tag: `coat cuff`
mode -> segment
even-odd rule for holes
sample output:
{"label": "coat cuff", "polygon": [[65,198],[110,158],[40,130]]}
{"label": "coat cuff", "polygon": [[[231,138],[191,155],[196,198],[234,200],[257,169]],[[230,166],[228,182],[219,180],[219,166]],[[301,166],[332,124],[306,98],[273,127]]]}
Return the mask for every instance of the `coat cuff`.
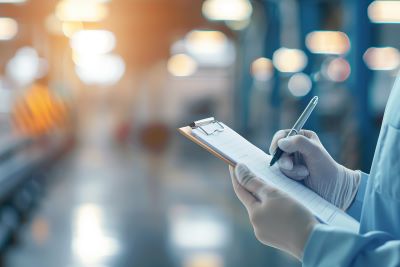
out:
{"label": "coat cuff", "polygon": [[358,221],[360,221],[361,212],[363,204],[364,197],[366,189],[366,187],[369,175],[365,173],[361,172],[361,178],[356,195],[355,196],[352,203],[346,211],[347,215],[348,214]]}

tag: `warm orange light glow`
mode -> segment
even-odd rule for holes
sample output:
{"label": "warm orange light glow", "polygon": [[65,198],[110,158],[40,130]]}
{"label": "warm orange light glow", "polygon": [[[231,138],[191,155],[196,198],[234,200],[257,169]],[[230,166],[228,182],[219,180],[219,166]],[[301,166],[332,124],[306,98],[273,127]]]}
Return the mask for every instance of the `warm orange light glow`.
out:
{"label": "warm orange light glow", "polygon": [[396,48],[392,47],[371,47],[364,54],[363,58],[366,64],[370,69],[375,70],[394,70],[398,68],[400,64],[400,53]]}
{"label": "warm orange light glow", "polygon": [[170,74],[174,76],[180,77],[184,77],[193,75],[196,71],[198,66],[195,60],[189,56],[184,54],[178,54],[173,56],[169,59],[167,67]]}
{"label": "warm orange light glow", "polygon": [[12,112],[16,128],[22,133],[32,135],[40,135],[45,133],[57,126],[65,125],[67,117],[67,110],[63,101],[51,93],[48,88],[41,85],[34,85],[20,98],[15,102]]}
{"label": "warm orange light glow", "polygon": [[56,16],[62,21],[76,21],[93,22],[100,21],[107,17],[108,13],[108,9],[105,4],[95,0],[63,0],[56,6]]}
{"label": "warm orange light glow", "polygon": [[67,37],[71,38],[75,33],[81,30],[83,30],[83,24],[80,22],[73,22],[67,21],[69,22],[63,22],[62,24],[62,28],[63,34]]}
{"label": "warm orange light glow", "polygon": [[371,21],[375,23],[400,23],[400,2],[398,1],[374,1],[369,5],[368,10],[368,15]]}
{"label": "warm orange light glow", "polygon": [[253,61],[252,65],[251,66],[251,73],[254,78],[255,79],[259,81],[265,81],[269,80],[272,76],[274,71],[272,62],[270,59],[261,57]]}
{"label": "warm orange light glow", "polygon": [[18,25],[15,19],[4,17],[0,17],[0,41],[5,41],[13,39],[16,35],[18,31]]}
{"label": "warm orange light glow", "polygon": [[52,34],[59,35],[63,35],[62,22],[53,14],[51,14],[47,16],[45,20],[45,26],[47,31]]}
{"label": "warm orange light glow", "polygon": [[345,33],[337,31],[315,31],[308,34],[306,38],[306,43],[307,47],[312,53],[323,54],[336,54],[338,55],[347,53],[350,48],[350,41],[348,37]]}

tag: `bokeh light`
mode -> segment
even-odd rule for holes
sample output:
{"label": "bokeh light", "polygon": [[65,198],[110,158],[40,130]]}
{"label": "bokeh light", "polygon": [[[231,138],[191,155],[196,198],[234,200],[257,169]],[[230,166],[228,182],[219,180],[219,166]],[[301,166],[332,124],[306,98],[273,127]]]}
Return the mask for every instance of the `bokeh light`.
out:
{"label": "bokeh light", "polygon": [[15,83],[22,87],[28,85],[34,81],[35,79],[43,77],[47,71],[47,62],[43,59],[39,58],[37,51],[33,48],[29,47],[21,47],[17,52],[13,58],[7,63],[6,68],[6,72],[7,76],[11,78]]}
{"label": "bokeh light", "polygon": [[81,54],[103,54],[107,53],[111,51],[115,48],[116,42],[115,36],[112,32],[104,30],[82,30],[75,33],[72,37],[70,43],[72,48],[76,53]]}
{"label": "bokeh light", "polygon": [[95,22],[100,21],[107,17],[108,13],[108,9],[106,5],[98,1],[94,0],[87,0],[83,1],[79,0],[63,0],[58,3],[56,10],[56,16],[62,21],[74,21]]}
{"label": "bokeh light", "polygon": [[363,57],[364,61],[368,67],[372,70],[394,70],[398,68],[400,64],[400,53],[396,48],[392,47],[371,47],[364,53]]}
{"label": "bokeh light", "polygon": [[345,33],[338,31],[315,31],[310,33],[306,37],[306,43],[307,47],[312,53],[321,54],[332,54],[339,55],[344,54],[348,52],[350,48],[350,41],[348,37]]}
{"label": "bokeh light", "polygon": [[93,85],[110,86],[116,84],[123,76],[125,72],[125,63],[123,59],[118,55],[114,54],[106,54],[102,55],[94,55],[85,57],[85,56],[80,57],[75,68],[76,73],[82,82],[88,85]]}
{"label": "bokeh light", "polygon": [[297,49],[293,49],[282,47],[275,51],[273,55],[273,63],[276,68],[281,72],[293,73],[302,71],[306,66],[308,61],[306,54],[301,50]]}
{"label": "bokeh light", "polygon": [[400,23],[400,2],[398,1],[374,1],[369,5],[368,10],[368,15],[371,21],[375,23]]}
{"label": "bokeh light", "polygon": [[76,32],[83,30],[83,24],[80,22],[67,21],[62,23],[62,28],[63,34],[67,37],[71,38]]}
{"label": "bokeh light", "polygon": [[223,257],[219,254],[210,252],[198,252],[196,253],[191,253],[189,254],[184,258],[182,266],[185,267],[224,267],[224,261]]}
{"label": "bokeh light", "polygon": [[312,88],[312,82],[310,78],[307,74],[303,73],[297,73],[293,75],[292,75],[288,82],[288,88],[292,95],[297,96],[295,97],[300,97],[304,96],[308,94]]}
{"label": "bokeh light", "polygon": [[17,34],[18,32],[18,25],[17,21],[11,18],[5,17],[0,17],[0,41],[5,41],[13,39]]}
{"label": "bokeh light", "polygon": [[189,56],[185,54],[176,54],[178,55],[173,55],[168,61],[167,67],[170,74],[174,76],[181,77],[185,77],[193,75],[196,71],[198,67],[198,66],[195,60]]}
{"label": "bokeh light", "polygon": [[336,82],[343,82],[343,81],[347,80],[351,73],[351,68],[349,63],[346,59],[342,58],[338,57],[340,58],[332,58],[334,59],[329,58],[324,62],[322,68],[322,72],[323,76],[327,78],[329,80]]}
{"label": "bokeh light", "polygon": [[273,75],[274,70],[272,61],[271,60],[267,58],[262,57],[253,61],[251,65],[251,73],[255,80],[262,81],[268,81]]}
{"label": "bokeh light", "polygon": [[202,11],[204,16],[211,20],[218,20],[237,21],[241,21],[249,19],[253,11],[251,3],[247,0],[206,0],[203,4]]}
{"label": "bokeh light", "polygon": [[205,30],[193,30],[186,35],[184,42],[185,48],[188,54],[194,58],[195,58],[198,63],[202,65],[215,66],[227,66],[233,63],[235,57],[234,50],[233,46],[224,33],[219,31]]}
{"label": "bokeh light", "polygon": [[221,52],[225,48],[227,41],[227,37],[222,32],[218,31],[206,31],[197,30],[189,32],[186,36],[185,43],[187,48],[190,53],[197,54],[215,54]]}

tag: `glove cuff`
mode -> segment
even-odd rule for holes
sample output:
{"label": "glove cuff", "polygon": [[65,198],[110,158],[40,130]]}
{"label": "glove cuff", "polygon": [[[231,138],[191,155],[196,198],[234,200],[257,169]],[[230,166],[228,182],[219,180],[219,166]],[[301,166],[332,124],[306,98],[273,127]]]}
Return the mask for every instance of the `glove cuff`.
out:
{"label": "glove cuff", "polygon": [[351,170],[339,164],[338,169],[338,176],[336,181],[334,198],[332,203],[338,207],[343,210],[347,210],[353,201],[354,197],[355,197],[359,187],[361,180],[361,173],[358,171]]}

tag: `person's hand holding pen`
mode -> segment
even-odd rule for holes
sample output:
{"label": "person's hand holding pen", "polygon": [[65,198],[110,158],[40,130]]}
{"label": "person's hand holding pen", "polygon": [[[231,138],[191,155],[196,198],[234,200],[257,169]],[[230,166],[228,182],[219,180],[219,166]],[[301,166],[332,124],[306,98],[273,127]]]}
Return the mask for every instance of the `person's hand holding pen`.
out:
{"label": "person's hand holding pen", "polygon": [[286,138],[287,134],[290,130],[281,130],[275,134],[271,143],[269,151],[272,155],[278,147],[284,152],[277,162],[280,170],[288,177],[299,181],[304,181],[305,185],[317,193],[325,199],[341,209],[346,210],[350,205],[358,189],[360,181],[360,173],[346,168],[335,161],[326,150],[315,133],[307,130],[301,130],[298,135],[292,136]]}

